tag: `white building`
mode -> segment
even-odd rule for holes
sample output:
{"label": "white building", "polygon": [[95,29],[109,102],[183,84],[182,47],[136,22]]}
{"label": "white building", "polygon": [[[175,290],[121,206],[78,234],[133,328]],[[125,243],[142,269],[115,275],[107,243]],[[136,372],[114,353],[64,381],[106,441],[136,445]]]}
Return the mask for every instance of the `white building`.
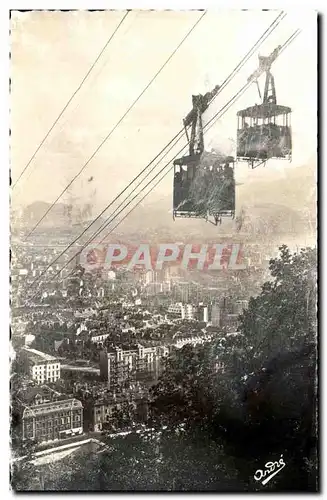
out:
{"label": "white building", "polygon": [[168,310],[169,313],[178,315],[180,318],[182,314],[182,307],[183,307],[182,303],[177,303],[169,305]]}
{"label": "white building", "polygon": [[116,280],[116,275],[115,271],[111,270],[109,270],[107,276],[109,278],[107,279],[112,281]]}
{"label": "white building", "polygon": [[178,316],[182,319],[185,319],[190,320],[194,319],[194,309],[192,305],[191,304],[187,304],[183,305],[183,304],[184,303],[180,302],[175,304],[171,304],[168,308],[168,312],[172,314],[176,314]]}
{"label": "white building", "polygon": [[182,319],[185,319],[190,320],[194,319],[194,309],[192,305],[190,304],[185,304],[182,309]]}
{"label": "white building", "polygon": [[156,273],[154,271],[150,270],[148,270],[145,274],[145,283],[146,285],[154,282],[155,281]]}
{"label": "white building", "polygon": [[86,331],[87,331],[87,328],[85,323],[81,323],[77,330],[76,329],[76,334],[77,336],[81,334],[81,332]]}
{"label": "white building", "polygon": [[221,313],[221,309],[219,305],[218,304],[214,304],[212,305],[211,316],[211,322],[213,326],[221,326],[221,320],[222,322]]}
{"label": "white building", "polygon": [[55,382],[60,379],[60,362],[54,357],[48,354],[24,346],[21,351],[21,356],[23,363],[23,367],[24,371],[30,375],[33,380],[35,380],[37,384],[51,383]]}
{"label": "white building", "polygon": [[207,342],[211,342],[212,340],[212,336],[208,334],[204,334],[200,336],[198,335],[191,336],[193,337],[181,338],[177,339],[174,344],[177,349],[181,348],[185,345],[190,344],[194,346],[198,345],[199,344],[203,344]]}
{"label": "white building", "polygon": [[100,343],[100,342],[102,343],[105,339],[109,337],[109,334],[103,334],[101,335],[92,336],[91,338],[91,342],[94,343]]}
{"label": "white building", "polygon": [[25,345],[27,346],[31,345],[34,340],[35,340],[35,336],[31,334],[27,334],[29,335],[25,335]]}

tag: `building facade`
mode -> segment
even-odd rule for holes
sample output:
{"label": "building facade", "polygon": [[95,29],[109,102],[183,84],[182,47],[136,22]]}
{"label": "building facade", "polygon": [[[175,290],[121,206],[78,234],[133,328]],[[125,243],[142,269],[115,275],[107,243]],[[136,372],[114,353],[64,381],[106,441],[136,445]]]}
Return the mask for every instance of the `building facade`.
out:
{"label": "building facade", "polygon": [[100,355],[100,376],[102,380],[107,380],[109,388],[115,388],[126,382],[132,381],[134,379],[134,375],[136,363],[137,351],[138,353],[137,346],[130,346],[127,348],[110,348],[101,352]]}
{"label": "building facade", "polygon": [[93,335],[91,338],[91,342],[94,343],[102,343],[108,338],[110,334],[109,333],[107,334],[97,335]]}
{"label": "building facade", "polygon": [[192,305],[190,304],[184,304],[181,302],[173,304],[171,304],[168,308],[168,313],[175,315],[180,318],[183,319],[190,320],[194,319],[194,309]]}
{"label": "building facade", "polygon": [[211,310],[211,322],[213,326],[221,326],[222,324],[222,316],[221,309],[220,305],[215,303],[215,304],[212,305]]}
{"label": "building facade", "polygon": [[111,348],[104,350],[100,353],[100,378],[108,382],[108,388],[115,389],[125,384],[133,384],[142,379],[142,375],[152,375],[154,380],[160,373],[162,359],[167,356],[169,351],[167,347],[163,346],[152,346],[146,347],[139,344],[134,345]]}
{"label": "building facade", "polygon": [[156,295],[162,293],[167,294],[171,291],[171,286],[170,282],[151,282],[146,285],[146,294],[149,296]]}
{"label": "building facade", "polygon": [[23,414],[23,440],[31,440],[39,442],[50,441],[57,439],[61,439],[77,435],[83,433],[83,407],[81,402],[76,399],[69,399],[46,403],[36,404],[25,408]]}
{"label": "building facade", "polygon": [[54,357],[50,355],[34,349],[31,349],[25,346],[21,351],[21,359],[22,363],[21,366],[24,372],[30,376],[37,384],[53,383],[60,379],[60,362]]}
{"label": "building facade", "polygon": [[148,399],[136,394],[132,398],[127,395],[120,395],[122,394],[109,397],[101,398],[94,402],[91,409],[91,417],[92,421],[91,428],[96,432],[104,430],[112,430],[115,428],[129,427],[132,422],[139,422],[146,423],[148,416]]}

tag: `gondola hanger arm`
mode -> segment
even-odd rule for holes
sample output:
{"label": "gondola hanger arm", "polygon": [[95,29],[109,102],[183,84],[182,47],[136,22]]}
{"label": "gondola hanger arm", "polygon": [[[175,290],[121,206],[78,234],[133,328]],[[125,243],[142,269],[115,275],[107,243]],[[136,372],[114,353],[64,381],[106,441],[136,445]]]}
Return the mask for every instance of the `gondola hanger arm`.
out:
{"label": "gondola hanger arm", "polygon": [[273,52],[268,56],[267,57],[261,56],[259,56],[259,68],[249,77],[247,81],[250,83],[251,82],[255,82],[264,73],[270,70],[272,63],[276,60],[282,48],[279,44],[279,46],[275,48]]}
{"label": "gondola hanger arm", "polygon": [[200,106],[202,115],[207,109],[212,100],[214,99],[219,91],[220,87],[219,85],[216,85],[213,90],[203,95],[199,94],[200,95],[194,95],[192,99],[193,101],[193,108],[187,115],[183,120],[184,128],[185,128],[191,125],[195,117],[196,111],[195,107]]}

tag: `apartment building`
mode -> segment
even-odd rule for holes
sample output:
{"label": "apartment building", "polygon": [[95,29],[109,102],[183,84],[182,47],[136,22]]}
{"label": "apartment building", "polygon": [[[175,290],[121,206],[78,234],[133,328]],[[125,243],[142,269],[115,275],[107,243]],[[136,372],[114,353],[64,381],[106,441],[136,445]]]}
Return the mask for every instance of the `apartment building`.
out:
{"label": "apartment building", "polygon": [[190,304],[184,304],[181,302],[173,304],[171,304],[168,308],[168,313],[175,315],[182,319],[185,319],[190,320],[194,319],[194,309],[192,305]]}
{"label": "apartment building", "polygon": [[31,440],[41,442],[65,438],[81,434],[83,433],[83,407],[81,402],[74,398],[70,399],[57,401],[29,406],[24,409],[23,416],[23,440]]}
{"label": "apartment building", "polygon": [[119,347],[108,348],[100,353],[100,377],[104,380],[108,381],[108,388],[114,389],[124,384],[135,384],[137,380],[142,379],[142,374],[147,375],[152,374],[154,378],[159,375],[162,360],[169,352],[167,347],[163,346],[150,346],[146,347],[139,344],[133,345],[123,345]]}
{"label": "apartment building", "polygon": [[60,379],[60,363],[57,358],[50,355],[34,349],[31,349],[24,345],[20,353],[20,358],[22,362],[22,367],[23,371],[29,375],[37,384],[52,383]]}

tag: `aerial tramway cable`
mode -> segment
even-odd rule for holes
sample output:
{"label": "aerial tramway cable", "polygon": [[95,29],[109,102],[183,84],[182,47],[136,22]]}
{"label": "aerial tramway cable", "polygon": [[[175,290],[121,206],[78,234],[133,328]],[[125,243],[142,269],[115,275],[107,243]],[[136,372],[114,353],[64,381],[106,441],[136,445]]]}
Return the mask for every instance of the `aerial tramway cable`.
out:
{"label": "aerial tramway cable", "polygon": [[[129,211],[122,219],[118,221],[116,225],[112,228],[98,244],[102,244],[105,240],[133,211],[153,190],[163,179],[168,174],[172,168],[171,164],[175,157],[183,152],[187,146],[184,146],[170,161],[166,163],[164,167],[149,181],[147,185],[143,187],[141,191],[136,194],[119,212],[117,215],[110,220],[106,222],[105,226],[100,228],[96,234],[88,240],[78,252],[55,274],[54,278],[56,278],[67,265],[74,260],[91,241],[106,227],[118,217],[142,192],[148,186],[162,173],[164,174],[159,179]],[[239,97],[245,93],[245,92],[250,86],[252,82],[249,81],[230,99],[220,111],[213,116],[203,128],[209,130],[216,122],[219,119],[223,116]],[[283,52],[292,41],[297,37],[301,30],[296,30],[283,45],[280,50],[279,54]],[[73,270],[67,275],[69,276],[72,274]],[[167,167],[171,167],[165,172],[163,171],[167,169]],[[173,146],[169,149],[171,150]]]}
{"label": "aerial tramway cable", "polygon": [[[179,141],[181,132],[176,135],[168,144],[152,161],[149,165],[132,180],[129,184],[97,217],[65,250],[61,252],[32,284],[32,286],[38,282],[39,280],[54,263],[58,261],[61,256],[66,253],[73,244],[77,242],[80,238],[101,216],[128,188],[148,167],[152,163],[159,157],[166,147],[167,148],[173,141],[174,143],[164,155],[165,157]],[[287,14],[281,13],[260,38],[253,47],[242,60],[220,87],[219,92],[228,83],[238,69],[246,62],[258,45],[262,43],[276,26]],[[133,201],[153,180],[165,170],[172,160],[166,164],[143,188],[119,213],[108,222],[106,221],[88,240],[82,247],[58,272],[55,277],[75,258],[79,255],[84,248],[97,236]],[[214,115],[204,128],[211,127],[210,123],[214,120],[214,122],[224,114],[229,108],[237,97],[244,93],[250,84],[251,83],[247,83],[219,112]],[[114,228],[115,229],[136,207],[161,181],[169,171],[169,169],[162,177],[147,193]],[[136,187],[138,187],[160,162],[164,158],[161,158],[149,173]],[[118,210],[124,202],[123,202],[115,209]],[[124,201],[134,192],[132,191]],[[181,151],[176,156],[186,148],[184,146]],[[283,48],[286,48],[286,41]]]}
{"label": "aerial tramway cable", "polygon": [[85,169],[90,162],[118,127],[123,120],[136,104],[139,100],[162,71],[178,50],[202,19],[206,13],[206,10],[195,23],[192,27],[177,46],[168,58],[160,68],[155,74],[150,81],[139,95],[128,108],[123,115],[102,141],[86,162],[79,171],[72,179],[63,190],[41,218],[25,238],[26,239],[30,236],[44,219],[67,190]]}
{"label": "aerial tramway cable", "polygon": [[76,95],[82,87],[92,71],[104,52],[107,48],[122,24],[126,18],[130,11],[127,11],[122,18],[112,34],[100,52],[88,71],[77,88],[72,95],[46,134],[36,149],[28,162],[20,174],[18,178],[12,187],[13,190],[24,174],[35,157],[58,122]]}
{"label": "aerial tramway cable", "polygon": [[[183,152],[187,146],[184,146],[170,161],[166,163],[164,167],[149,181],[147,185],[142,188],[141,191],[136,194],[117,214],[102,227],[97,232],[73,257],[73,258],[66,263],[64,267],[62,267],[56,276],[79,254],[82,250],[112,222],[119,216],[121,212],[127,208],[142,192],[147,187],[169,166],[170,167],[163,175],[147,192],[137,203],[105,236],[99,243],[100,245],[104,242],[108,235],[112,233],[114,229],[116,229],[127,217],[151,192],[163,179],[170,171],[172,169],[171,164],[175,158]],[[250,86],[252,82],[247,82],[227,103],[220,111],[213,116],[204,127],[204,131],[208,130],[215,124],[217,120],[221,118],[241,95],[243,95]],[[296,30],[286,42],[285,42],[280,50],[279,54],[286,49],[286,48],[298,35],[301,30]],[[169,152],[173,148],[170,148]]]}
{"label": "aerial tramway cable", "polygon": [[[131,193],[126,197],[124,201],[130,196],[151,173],[178,142],[183,134],[184,129],[181,129],[167,145],[156,156],[112,201],[102,211],[82,232],[78,237],[74,240],[63,250],[59,256],[57,256],[38,278],[42,277],[51,266],[58,261],[60,257],[76,243],[88,230],[127,190],[158,158],[172,143],[170,148],[151,170],[137,185]],[[220,86],[218,92],[209,103],[210,104],[215,98],[226,86],[253,54],[285,17],[287,13],[281,12],[265,31],[230,74]],[[99,230],[84,244],[87,245],[95,237],[99,234]],[[100,228],[101,232],[108,224],[104,223]],[[124,202],[115,209],[119,209]]]}
{"label": "aerial tramway cable", "polygon": [[[217,120],[221,118],[234,103],[248,88],[252,84],[249,81],[227,104],[227,108],[223,108],[215,115],[208,122],[204,127],[205,131],[209,130],[216,122]],[[150,188],[150,189],[124,217],[111,229],[99,243],[101,245],[110,233],[122,222],[151,192],[163,179],[172,169],[172,167],[169,168],[159,180],[155,185]],[[287,46],[298,36],[301,31],[300,28],[293,33],[289,39],[285,42],[280,50],[279,54],[286,49]],[[153,178],[150,182],[151,182],[171,164],[175,158],[183,152],[187,146],[184,146]],[[118,215],[129,205],[127,205],[116,215]],[[102,230],[114,220],[109,221],[107,225],[102,228]],[[138,196],[144,190],[142,189],[136,196]],[[209,129],[205,130],[207,126]],[[91,242],[91,239],[87,244]],[[134,197],[132,201],[136,198]],[[75,254],[74,258],[77,256]]]}
{"label": "aerial tramway cable", "polygon": [[[235,68],[232,72],[224,81],[219,88],[219,90],[215,96],[211,100],[209,103],[209,106],[217,96],[220,93],[252,55],[257,48],[271,33],[286,15],[286,13],[281,12],[274,21],[254,45],[243,58],[239,64]],[[125,199],[132,195],[135,190],[151,173],[171,150],[178,143],[180,139],[179,135],[183,132],[183,128],[166,147],[167,148],[173,140],[174,143],[160,160],[156,164],[148,174],[143,178],[129,195]],[[95,222],[113,203],[112,201],[93,222]],[[121,194],[116,197],[114,201],[123,194],[126,189],[139,177],[137,176],[125,189]],[[104,229],[107,225],[105,222],[99,230],[97,230],[97,234],[93,236],[93,238],[97,236],[102,229]],[[120,208],[122,204],[121,202],[114,212]],[[152,164],[156,160],[158,156],[151,161]],[[80,238],[79,236],[75,242]],[[91,226],[89,225],[86,230]],[[86,233],[84,232],[80,236]],[[164,151],[162,150],[160,154]],[[143,173],[145,169],[141,172]]]}
{"label": "aerial tramway cable", "polygon": [[[221,92],[233,77],[236,72],[243,66],[252,55],[256,48],[263,43],[263,42],[286,16],[287,13],[281,12],[277,17],[271,24],[259,39],[243,58],[233,71],[225,80],[220,87],[218,93]],[[103,215],[104,212],[129,188],[132,183],[140,177],[145,171],[176,138],[182,134],[184,131],[183,129],[175,135],[175,136],[151,162],[139,173],[119,195],[112,201],[110,205],[105,208],[105,210],[100,213],[94,222]],[[69,184],[41,219],[28,235],[25,237],[27,238],[31,235],[42,220],[46,217],[47,213],[51,210],[53,205],[57,202],[62,195],[68,188],[72,184]],[[72,181],[74,183],[75,178],[79,176],[82,171],[86,166],[85,164],[82,169]],[[95,155],[98,150],[102,147],[103,142],[92,156],[91,158]],[[104,140],[106,141],[109,136]],[[202,19],[200,18],[198,22]],[[184,40],[182,40],[181,45]],[[87,163],[91,160],[89,159]]]}

